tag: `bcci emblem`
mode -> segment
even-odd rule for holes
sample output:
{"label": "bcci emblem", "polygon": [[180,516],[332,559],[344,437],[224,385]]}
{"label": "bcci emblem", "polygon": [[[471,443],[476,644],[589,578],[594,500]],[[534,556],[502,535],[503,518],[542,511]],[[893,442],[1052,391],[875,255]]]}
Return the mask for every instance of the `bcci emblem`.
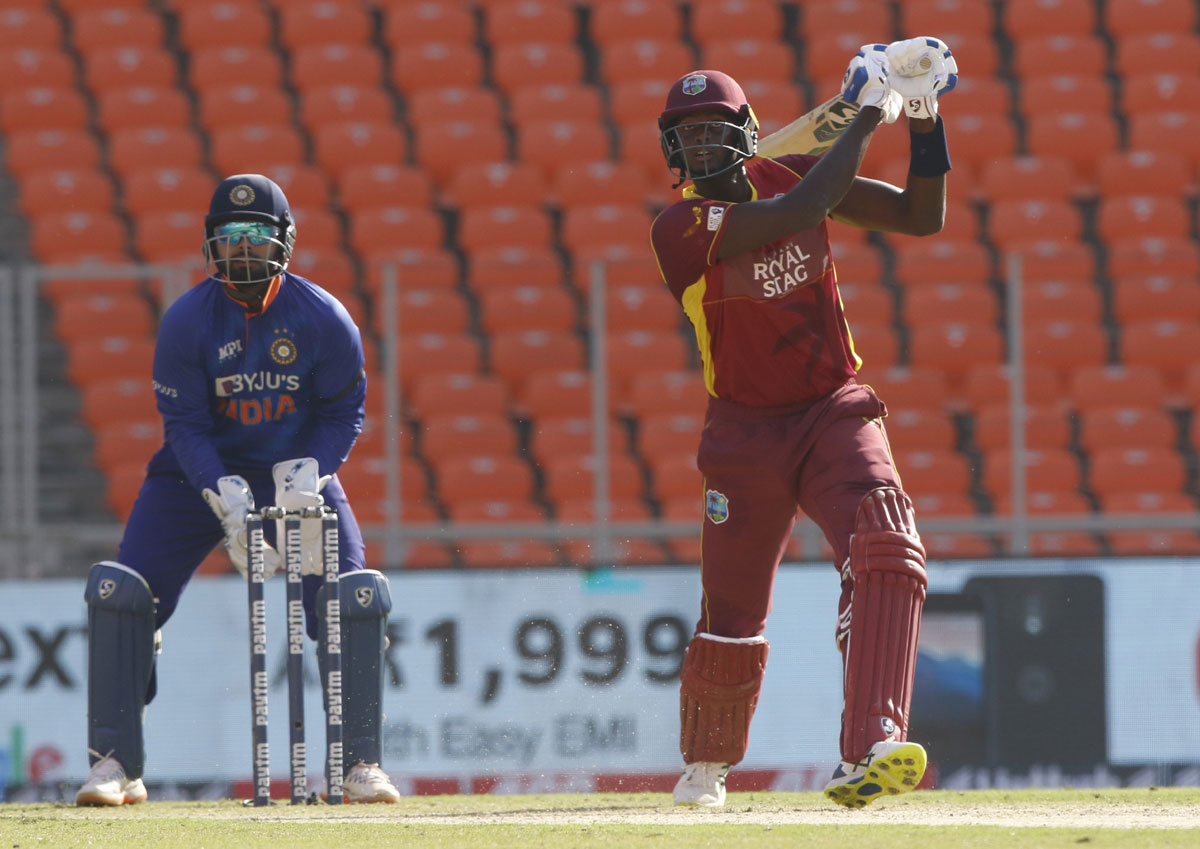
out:
{"label": "bcci emblem", "polygon": [[682,82],[682,93],[692,96],[697,95],[706,90],[707,84],[707,77],[701,74],[690,74]]}
{"label": "bcci emblem", "polygon": [[237,206],[243,207],[252,204],[256,198],[256,194],[251,186],[243,184],[234,187],[230,192],[229,197],[230,201]]}
{"label": "bcci emblem", "polygon": [[355,590],[355,597],[359,604],[364,608],[369,608],[373,600],[374,590],[369,587],[360,587]]}
{"label": "bcci emblem", "polygon": [[271,345],[269,351],[271,358],[277,363],[283,365],[290,364],[295,361],[298,355],[297,349],[294,343],[291,339],[284,337],[279,337],[274,340]]}
{"label": "bcci emblem", "polygon": [[706,491],[705,502],[705,510],[707,518],[716,525],[725,522],[729,517],[729,502],[727,496],[717,491],[711,489]]}
{"label": "bcci emblem", "polygon": [[99,597],[102,599],[107,599],[116,590],[116,584],[114,580],[110,579],[103,579],[99,585]]}

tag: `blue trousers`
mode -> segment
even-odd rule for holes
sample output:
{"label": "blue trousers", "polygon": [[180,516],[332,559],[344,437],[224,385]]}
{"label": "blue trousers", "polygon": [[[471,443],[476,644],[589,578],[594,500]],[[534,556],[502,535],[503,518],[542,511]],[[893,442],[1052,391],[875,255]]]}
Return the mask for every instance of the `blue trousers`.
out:
{"label": "blue trousers", "polygon": [[[224,538],[222,525],[200,494],[187,481],[180,472],[159,472],[148,474],[133,506],[119,549],[118,561],[145,577],[156,600],[156,625],[161,628],[173,613],[186,586],[201,563]],[[321,491],[326,505],[336,510],[339,520],[339,547],[340,571],[344,573],[364,569],[365,548],[361,532],[338,478],[334,476]],[[322,580],[319,575],[305,575],[302,582],[307,634],[316,640],[318,627],[315,611],[315,597]],[[251,488],[256,506],[273,505],[275,497],[274,482],[269,472],[242,473]],[[264,538],[275,544],[275,521],[264,522]]]}

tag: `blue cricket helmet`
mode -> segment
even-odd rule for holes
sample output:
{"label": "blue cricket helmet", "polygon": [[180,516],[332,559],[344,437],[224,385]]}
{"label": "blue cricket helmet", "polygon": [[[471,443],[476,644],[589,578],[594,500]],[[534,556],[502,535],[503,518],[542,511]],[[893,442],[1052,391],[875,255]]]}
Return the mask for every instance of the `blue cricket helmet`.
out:
{"label": "blue cricket helmet", "polygon": [[[207,262],[213,262],[215,254],[214,247],[215,227],[231,222],[263,222],[278,229],[278,239],[271,239],[279,247],[279,255],[269,260],[265,279],[270,279],[285,270],[293,254],[296,236],[296,227],[287,198],[280,186],[266,176],[259,174],[238,174],[226,178],[215,188],[205,220],[204,256]],[[257,278],[241,282],[249,283],[261,282],[261,278]]]}

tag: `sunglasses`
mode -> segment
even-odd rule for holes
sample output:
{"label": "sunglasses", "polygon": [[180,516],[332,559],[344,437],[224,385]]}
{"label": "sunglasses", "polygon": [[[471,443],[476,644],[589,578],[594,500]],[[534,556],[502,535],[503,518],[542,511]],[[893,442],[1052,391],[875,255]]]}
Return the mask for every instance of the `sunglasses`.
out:
{"label": "sunglasses", "polygon": [[259,246],[276,239],[278,229],[269,224],[261,222],[232,222],[226,224],[218,225],[214,230],[214,237],[218,243],[236,246],[240,244],[243,237],[247,239],[250,245]]}

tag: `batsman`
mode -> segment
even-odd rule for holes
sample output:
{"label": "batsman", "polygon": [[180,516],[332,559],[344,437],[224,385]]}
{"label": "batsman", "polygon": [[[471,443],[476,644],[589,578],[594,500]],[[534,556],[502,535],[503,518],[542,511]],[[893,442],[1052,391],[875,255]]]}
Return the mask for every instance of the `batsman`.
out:
{"label": "batsman", "polygon": [[[682,664],[680,698],[682,774],[673,792],[676,804],[718,806],[725,801],[727,773],[746,755],[751,722],[763,683],[768,653],[765,631],[775,577],[800,509],[820,526],[833,551],[842,586],[835,634],[844,669],[839,763],[824,790],[829,799],[851,809],[916,788],[926,768],[926,752],[907,736],[919,627],[927,583],[924,548],[884,430],[885,402],[855,376],[862,363],[842,309],[826,218],[863,228],[920,236],[935,234],[943,227],[949,154],[937,99],[957,84],[957,65],[945,42],[924,36],[890,44],[865,44],[850,61],[839,97],[763,140],[770,157],[758,150],[758,121],[738,82],[718,70],[697,70],[673,83],[659,120],[662,150],[670,171],[691,186],[653,221],[651,237],[664,281],[693,325],[709,397],[697,459],[703,480],[700,618]],[[904,188],[857,176],[876,127],[896,120],[906,113],[912,154]]]}
{"label": "batsman", "polygon": [[[390,596],[385,576],[366,567],[363,537],[336,473],[363,428],[366,386],[362,336],[343,305],[323,287],[287,271],[296,240],[296,225],[283,189],[262,174],[238,174],[221,181],[213,194],[204,226],[203,250],[207,277],[176,300],[163,315],[154,351],[153,386],[166,440],[152,457],[114,560],[93,564],[84,590],[88,611],[88,742],[91,771],[75,798],[79,805],[119,805],[145,801],[143,713],[156,694],[159,636],[196,569],[221,541],[243,577],[247,569],[247,516],[257,503],[297,510],[324,505],[337,513],[339,524],[341,639],[343,664],[344,796],[346,802],[397,802],[400,795],[380,766],[383,650]],[[303,600],[308,637],[318,639],[317,596],[322,583],[319,519],[303,521]],[[283,566],[277,547],[267,546],[264,557],[268,575]],[[273,523],[266,523],[267,542],[282,538]]]}

